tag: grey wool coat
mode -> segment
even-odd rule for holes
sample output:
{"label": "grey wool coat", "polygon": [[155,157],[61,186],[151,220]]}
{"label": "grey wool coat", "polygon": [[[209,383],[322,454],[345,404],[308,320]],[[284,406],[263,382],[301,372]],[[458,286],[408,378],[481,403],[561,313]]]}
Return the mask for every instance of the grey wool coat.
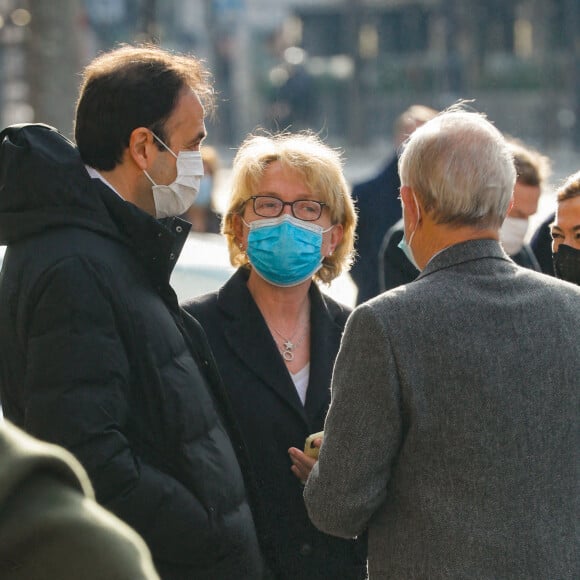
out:
{"label": "grey wool coat", "polygon": [[331,401],[320,458],[304,488],[308,514],[319,529],[341,537],[353,537],[369,529],[369,579],[570,579],[580,577],[578,558],[578,385],[580,374],[580,288],[516,265],[493,239],[460,243],[437,254],[414,283],[392,290],[358,307],[349,318],[334,370]]}

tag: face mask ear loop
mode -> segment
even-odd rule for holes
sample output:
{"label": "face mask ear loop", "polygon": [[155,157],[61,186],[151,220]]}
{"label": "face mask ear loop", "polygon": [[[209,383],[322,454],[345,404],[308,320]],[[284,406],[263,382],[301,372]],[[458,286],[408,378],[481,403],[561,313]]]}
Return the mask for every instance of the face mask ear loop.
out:
{"label": "face mask ear loop", "polygon": [[420,208],[417,201],[415,193],[413,191],[413,197],[418,217],[416,226],[411,235],[408,242],[407,241],[408,247],[412,249],[411,244],[417,230],[421,217]]}
{"label": "face mask ear loop", "polygon": [[155,186],[157,185],[150,176],[146,170],[143,170],[144,173],[149,180],[153,186]]}
{"label": "face mask ear loop", "polygon": [[169,152],[177,159],[178,156],[156,135],[152,130],[151,133],[156,140]]}

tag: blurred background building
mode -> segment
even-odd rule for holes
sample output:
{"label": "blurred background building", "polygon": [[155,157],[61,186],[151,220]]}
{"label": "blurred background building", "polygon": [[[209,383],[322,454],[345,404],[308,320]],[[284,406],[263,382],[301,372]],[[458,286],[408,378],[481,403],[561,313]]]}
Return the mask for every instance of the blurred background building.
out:
{"label": "blurred background building", "polygon": [[[580,0],[0,0],[0,126],[23,122],[42,122],[58,127],[65,135],[72,136],[75,103],[82,69],[96,54],[123,42],[152,42],[176,51],[194,53],[206,61],[215,78],[219,104],[215,118],[208,120],[209,143],[219,150],[222,163],[218,178],[217,209],[223,209],[229,195],[230,163],[236,148],[245,135],[259,126],[267,129],[308,128],[321,133],[328,143],[345,151],[345,175],[352,184],[372,176],[392,154],[393,120],[410,105],[420,103],[440,110],[461,99],[472,100],[472,108],[485,113],[498,127],[550,156],[554,171],[532,222],[535,227],[554,209],[553,187],[579,167],[580,127]],[[223,238],[205,234],[205,247],[198,238],[182,253],[172,281],[183,299],[218,287],[230,274]],[[353,305],[356,289],[346,274],[329,288],[337,300]]]}
{"label": "blurred background building", "polygon": [[53,124],[70,135],[79,74],[84,64],[99,52],[121,42],[152,41],[171,49],[194,53],[204,58],[214,74],[220,102],[217,117],[210,122],[211,143],[231,148],[258,125],[267,128],[307,127],[320,132],[332,143],[349,148],[385,149],[390,142],[393,119],[411,103],[420,103],[441,109],[460,99],[474,99],[473,108],[487,113],[500,129],[543,148],[580,149],[580,8],[579,0],[351,0],[0,0],[0,112],[2,125],[33,120]]}

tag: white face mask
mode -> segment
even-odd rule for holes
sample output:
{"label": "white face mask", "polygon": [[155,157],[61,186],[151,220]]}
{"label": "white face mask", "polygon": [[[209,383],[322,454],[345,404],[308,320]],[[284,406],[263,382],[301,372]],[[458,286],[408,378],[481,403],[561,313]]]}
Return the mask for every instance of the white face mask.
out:
{"label": "white face mask", "polygon": [[519,252],[523,247],[526,234],[528,230],[528,219],[524,218],[520,218],[506,217],[500,230],[500,241],[508,255],[513,255]]}
{"label": "white face mask", "polygon": [[178,156],[162,141],[152,132],[155,139],[165,147],[176,159],[177,175],[175,181],[168,185],[157,185],[145,170],[144,173],[153,185],[152,189],[157,219],[181,215],[191,207],[199,191],[201,180],[204,174],[202,158],[200,151],[179,151]]}

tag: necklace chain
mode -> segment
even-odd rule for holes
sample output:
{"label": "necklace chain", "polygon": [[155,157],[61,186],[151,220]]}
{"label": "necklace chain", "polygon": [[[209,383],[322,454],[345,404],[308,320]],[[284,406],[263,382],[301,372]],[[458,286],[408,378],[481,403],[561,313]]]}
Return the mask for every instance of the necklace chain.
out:
{"label": "necklace chain", "polygon": [[294,343],[293,343],[291,339],[286,338],[278,331],[272,327],[272,328],[284,341],[283,345],[278,345],[280,351],[285,361],[290,362],[294,361],[294,350],[298,348],[302,343],[306,337],[307,331],[305,330],[301,337]]}
{"label": "necklace chain", "polygon": [[290,338],[284,337],[273,325],[269,324],[269,327],[283,340],[283,344],[281,345],[275,340],[276,343],[283,357],[286,362],[292,362],[295,356],[294,351],[301,345],[305,338],[308,330],[308,324],[301,335],[296,342],[292,342],[302,324],[299,322]]}

